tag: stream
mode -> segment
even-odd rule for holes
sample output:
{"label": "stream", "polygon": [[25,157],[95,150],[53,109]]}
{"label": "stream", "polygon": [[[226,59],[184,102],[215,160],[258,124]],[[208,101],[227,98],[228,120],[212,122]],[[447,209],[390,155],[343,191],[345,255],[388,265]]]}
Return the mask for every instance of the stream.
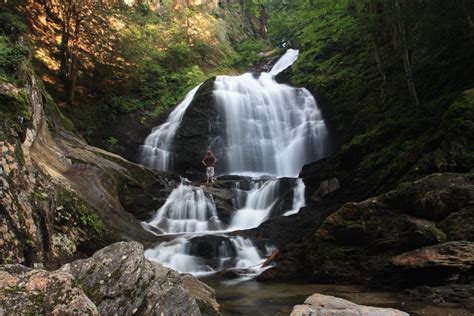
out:
{"label": "stream", "polygon": [[396,293],[373,290],[359,286],[349,285],[338,285],[291,283],[262,283],[253,280],[236,284],[230,284],[226,281],[210,278],[201,279],[216,290],[217,299],[221,306],[222,315],[253,315],[257,316],[282,315],[289,315],[294,305],[302,304],[307,297],[314,293],[336,296],[346,299],[358,304],[390,308],[394,308],[408,312],[411,316],[446,316],[450,315],[463,316],[471,316],[473,312],[455,307],[445,307],[433,306],[417,301],[411,300]]}

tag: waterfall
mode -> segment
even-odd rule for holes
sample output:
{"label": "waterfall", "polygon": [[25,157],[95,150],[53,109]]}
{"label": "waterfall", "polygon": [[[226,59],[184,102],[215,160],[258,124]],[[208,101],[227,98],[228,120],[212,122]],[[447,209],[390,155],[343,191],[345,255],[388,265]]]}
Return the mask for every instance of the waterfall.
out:
{"label": "waterfall", "polygon": [[309,91],[303,88],[296,88],[275,82],[274,76],[287,67],[296,57],[298,51],[289,51],[280,60],[269,73],[262,73],[257,79],[250,72],[239,76],[218,76],[215,81],[214,94],[218,113],[218,117],[222,117],[226,127],[225,134],[215,141],[217,151],[226,156],[221,161],[224,165],[223,174],[247,174],[252,173],[273,175],[279,177],[293,177],[297,176],[303,165],[321,158],[327,154],[327,130],[315,100]]}
{"label": "waterfall", "polygon": [[140,159],[140,163],[148,167],[159,170],[168,171],[173,171],[173,162],[172,143],[176,132],[181,122],[186,110],[191,103],[200,86],[199,84],[198,86],[194,88],[188,93],[180,104],[173,110],[164,124],[154,129],[150,135],[146,138],[145,143],[141,148]]}
{"label": "waterfall", "polygon": [[277,75],[286,69],[294,63],[297,59],[299,54],[299,50],[289,49],[288,49],[286,53],[278,60],[272,68],[269,73],[270,75],[275,76]]}
{"label": "waterfall", "polygon": [[238,210],[234,216],[233,216],[230,229],[232,230],[247,229],[253,228],[259,226],[263,221],[267,219],[273,205],[277,199],[278,187],[279,184],[277,180],[268,180],[267,182],[254,184],[254,187],[247,196],[245,205],[242,209]]}
{"label": "waterfall", "polygon": [[293,199],[292,208],[291,210],[284,213],[285,214],[282,215],[287,216],[298,213],[301,207],[305,206],[305,185],[302,179],[297,179],[297,185],[294,189]]}
{"label": "waterfall", "polygon": [[256,274],[264,270],[259,266],[266,260],[260,254],[258,249],[254,246],[251,240],[238,236],[229,237],[225,236],[219,236],[223,239],[218,241],[212,256],[203,256],[193,255],[194,238],[191,236],[180,237],[168,242],[163,242],[153,248],[145,250],[145,257],[150,260],[159,262],[163,265],[183,273],[190,273],[198,275],[219,271],[226,268],[248,269],[247,273]]}
{"label": "waterfall", "polygon": [[[230,269],[238,270],[241,275],[252,277],[263,271],[261,264],[264,260],[261,251],[248,239],[238,236],[226,236],[228,232],[256,227],[272,216],[296,214],[305,203],[305,186],[302,179],[295,179],[304,164],[324,157],[327,153],[327,130],[315,100],[309,91],[303,88],[295,88],[275,81],[275,76],[293,64],[298,56],[298,50],[288,50],[268,73],[262,73],[257,77],[249,73],[234,77],[218,76],[215,81],[213,94],[216,102],[217,117],[212,119],[219,120],[220,125],[225,127],[223,133],[211,140],[215,152],[220,154],[219,163],[224,165],[221,174],[251,175],[252,179],[236,183],[232,193],[232,203],[235,211],[225,225],[219,218],[219,211],[213,197],[202,188],[185,183],[180,184],[170,195],[165,203],[143,227],[157,234],[178,234],[175,239],[161,243],[145,251],[145,257],[181,272],[200,274]],[[191,103],[199,87],[192,90],[170,115],[166,123],[155,129],[147,138],[141,150],[141,161],[144,165],[160,170],[173,171],[173,139],[187,108]],[[256,176],[265,175],[267,181]]]}
{"label": "waterfall", "polygon": [[212,198],[207,196],[201,188],[184,184],[180,184],[177,188],[173,190],[164,205],[157,211],[155,215],[144,227],[149,229],[149,226],[155,227],[166,233],[171,233],[206,232],[212,230],[222,230],[222,225],[216,213],[216,207]]}

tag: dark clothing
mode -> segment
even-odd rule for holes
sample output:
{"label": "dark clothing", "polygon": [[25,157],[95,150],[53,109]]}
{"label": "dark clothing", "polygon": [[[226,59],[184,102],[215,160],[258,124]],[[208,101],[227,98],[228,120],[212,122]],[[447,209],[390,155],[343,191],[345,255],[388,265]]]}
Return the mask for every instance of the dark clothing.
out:
{"label": "dark clothing", "polygon": [[216,158],[211,154],[212,155],[208,155],[203,158],[203,161],[207,168],[208,167],[213,166],[215,164],[216,160]]}

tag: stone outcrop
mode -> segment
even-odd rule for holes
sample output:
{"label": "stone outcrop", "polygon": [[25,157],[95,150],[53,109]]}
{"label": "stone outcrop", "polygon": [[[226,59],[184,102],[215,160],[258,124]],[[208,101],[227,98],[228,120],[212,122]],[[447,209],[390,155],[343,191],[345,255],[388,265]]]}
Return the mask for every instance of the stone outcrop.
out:
{"label": "stone outcrop", "polygon": [[328,315],[335,316],[368,316],[372,315],[385,316],[408,316],[408,313],[396,309],[388,308],[381,308],[356,304],[347,300],[341,298],[319,294],[315,293],[306,299],[303,305],[298,305],[294,306],[291,316],[303,316],[307,315],[322,316]]}
{"label": "stone outcrop", "polygon": [[[200,307],[196,301],[194,294],[203,308],[217,312],[218,305],[213,296],[213,290],[194,279],[189,280],[187,276],[182,276],[178,273],[157,263],[150,262],[144,258],[142,245],[135,242],[126,243],[120,242],[100,250],[88,259],[75,261],[62,267],[61,271],[72,274],[88,296],[96,305],[100,314],[106,315],[110,314],[127,315],[137,314],[144,315],[159,315],[163,313],[190,315],[200,315]],[[182,280],[184,277],[186,284],[191,285],[191,291],[187,290]]]}
{"label": "stone outcrop", "polygon": [[332,178],[321,182],[321,183],[316,191],[315,191],[311,197],[312,200],[317,201],[331,193],[336,191],[341,188],[338,179],[336,178]]}
{"label": "stone outcrop", "polygon": [[474,176],[466,176],[458,174],[433,174],[420,180],[414,181],[400,185],[397,189],[386,194],[386,198],[388,203],[397,208],[402,209],[408,214],[430,220],[438,221],[444,219],[452,213],[470,205],[474,205]]}
{"label": "stone outcrop", "polygon": [[21,263],[30,267],[35,263],[44,263],[50,268],[56,268],[68,261],[89,256],[95,251],[118,240],[136,240],[146,243],[154,240],[154,235],[143,229],[139,220],[148,219],[151,213],[162,205],[173,188],[179,184],[179,178],[168,174],[155,172],[127,161],[121,157],[88,145],[72,132],[64,129],[65,122],[52,102],[46,97],[35,76],[29,75],[23,88],[2,84],[0,91],[0,98],[9,106],[0,114],[6,118],[2,123],[0,134],[2,161],[1,167],[0,232],[0,263]]}
{"label": "stone outcrop", "polygon": [[[205,170],[201,161],[206,154],[211,139],[219,135],[223,132],[223,127],[217,124],[210,124],[210,122],[214,122],[217,115],[213,94],[214,82],[215,78],[211,78],[201,85],[192,102],[187,109],[180,125],[176,132],[172,151],[176,153],[175,168],[177,173],[182,174],[192,180],[205,178]],[[219,173],[222,164],[216,163],[216,173]],[[222,156],[220,152],[214,152],[218,159]]]}
{"label": "stone outcrop", "polygon": [[[435,254],[435,250],[452,252],[452,257],[448,262],[463,262],[470,244],[465,242],[445,243],[450,240],[468,239],[472,234],[473,229],[468,216],[473,202],[473,184],[471,175],[453,174],[435,174],[416,181],[403,184],[397,189],[386,194],[357,203],[347,203],[338,210],[323,220],[322,224],[311,236],[300,243],[280,248],[280,254],[275,260],[277,264],[263,273],[259,278],[263,280],[288,279],[296,276],[317,281],[341,283],[379,283],[403,286],[408,284],[412,286],[430,284],[430,276],[442,270],[434,268],[434,263],[423,269],[423,277],[411,278],[413,282],[409,283],[412,269],[408,267],[395,266],[391,258],[410,252],[411,259],[416,254]],[[446,268],[444,277],[439,279],[442,285],[453,281],[452,276],[457,275],[457,283],[469,282],[467,270]],[[467,220],[461,221],[465,215]],[[305,211],[304,207],[300,213]]]}
{"label": "stone outcrop", "polygon": [[8,265],[0,266],[0,311],[2,315],[25,314],[71,315],[200,315],[219,315],[219,305],[215,299],[214,290],[190,275],[178,273],[157,263],[146,260],[143,253],[143,246],[135,242],[119,242],[97,251],[91,258],[76,261],[65,265],[59,270],[51,272],[37,269],[32,269],[19,265]]}
{"label": "stone outcrop", "polygon": [[[414,284],[426,284],[437,285],[447,283],[464,279],[473,273],[474,269],[474,242],[462,241],[453,241],[423,248],[403,253],[392,258],[390,262],[395,268],[395,272],[399,281],[406,280],[405,283]],[[436,274],[436,278],[432,277]]]}
{"label": "stone outcrop", "polygon": [[0,266],[0,315],[99,315],[95,305],[77,285],[74,279],[70,274],[59,271],[48,271],[36,269],[31,269],[21,265],[20,264]]}

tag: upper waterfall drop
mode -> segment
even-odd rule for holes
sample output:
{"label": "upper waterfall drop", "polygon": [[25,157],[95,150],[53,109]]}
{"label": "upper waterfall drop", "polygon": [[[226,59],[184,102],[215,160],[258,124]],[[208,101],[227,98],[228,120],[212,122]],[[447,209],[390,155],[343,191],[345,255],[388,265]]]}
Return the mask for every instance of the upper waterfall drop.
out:
{"label": "upper waterfall drop", "polygon": [[173,153],[171,152],[171,148],[175,133],[179,126],[186,110],[191,103],[200,86],[198,85],[190,91],[188,93],[180,104],[173,110],[164,124],[154,129],[150,135],[145,139],[145,144],[141,146],[140,163],[151,168],[164,171],[173,171]]}
{"label": "upper waterfall drop", "polygon": [[299,54],[299,50],[292,49],[288,49],[286,53],[280,58],[272,68],[269,73],[270,75],[275,76],[289,67],[297,60]]}
{"label": "upper waterfall drop", "polygon": [[222,174],[266,174],[279,177],[296,177],[304,164],[320,159],[327,154],[327,129],[315,100],[309,91],[303,88],[295,88],[275,81],[274,76],[290,66],[297,59],[298,51],[289,49],[280,59],[269,73],[261,73],[257,79],[250,72],[239,76],[218,76],[215,81],[214,93],[218,114],[226,127],[224,134],[218,137],[214,142],[217,151],[223,155],[222,163],[225,165]]}

